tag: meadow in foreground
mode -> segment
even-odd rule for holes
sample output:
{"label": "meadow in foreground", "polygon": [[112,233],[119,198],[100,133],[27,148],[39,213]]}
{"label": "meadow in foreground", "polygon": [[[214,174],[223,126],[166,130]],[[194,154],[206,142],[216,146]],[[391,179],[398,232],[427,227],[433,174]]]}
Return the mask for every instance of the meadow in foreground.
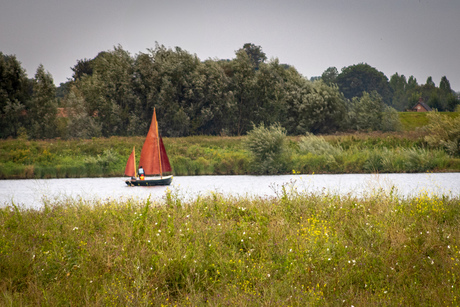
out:
{"label": "meadow in foreground", "polygon": [[293,183],[277,188],[277,197],[266,199],[235,198],[212,194],[189,201],[182,200],[176,191],[168,191],[163,199],[143,201],[68,201],[60,203],[48,203],[40,210],[25,209],[9,204],[0,209],[0,305],[9,306],[35,305],[148,306],[200,306],[288,306],[307,305],[320,306],[423,305],[454,306],[459,304],[460,284],[460,200],[456,197],[440,197],[424,194],[410,198],[399,198],[395,193],[376,191],[363,198],[325,194],[309,194],[297,193]]}

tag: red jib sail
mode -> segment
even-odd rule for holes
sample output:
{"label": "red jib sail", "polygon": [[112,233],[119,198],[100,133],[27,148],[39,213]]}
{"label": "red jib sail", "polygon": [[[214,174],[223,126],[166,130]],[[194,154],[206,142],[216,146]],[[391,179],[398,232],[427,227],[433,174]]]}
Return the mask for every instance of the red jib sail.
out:
{"label": "red jib sail", "polygon": [[156,112],[154,108],[152,120],[147,136],[142,149],[140,159],[139,166],[143,168],[146,175],[162,175],[163,172],[171,172],[171,167],[163,145],[163,143],[158,133],[158,123],[156,117]]}
{"label": "red jib sail", "polygon": [[136,175],[135,155],[135,148],[133,148],[133,150],[128,159],[125,170],[125,175],[128,176],[135,177]]}
{"label": "red jib sail", "polygon": [[161,161],[162,171],[165,172],[172,172],[172,169],[164,146],[162,138],[160,136],[160,147]]}

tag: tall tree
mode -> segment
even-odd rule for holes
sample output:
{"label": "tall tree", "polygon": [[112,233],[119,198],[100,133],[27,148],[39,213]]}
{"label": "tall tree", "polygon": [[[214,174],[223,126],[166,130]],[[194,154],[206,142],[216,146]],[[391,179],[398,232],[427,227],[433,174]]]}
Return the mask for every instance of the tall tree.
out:
{"label": "tall tree", "polygon": [[449,80],[445,77],[447,76],[443,76],[441,79],[439,86],[439,88],[443,94],[447,94],[452,93],[452,91]]}
{"label": "tall tree", "polygon": [[33,92],[29,116],[32,122],[31,131],[30,131],[33,138],[53,138],[57,136],[57,129],[56,116],[57,112],[56,93],[56,88],[52,77],[50,73],[46,72],[42,64],[40,64],[34,77]]}
{"label": "tall tree", "polygon": [[0,137],[5,138],[11,136],[16,137],[18,132],[19,128],[27,125],[25,109],[30,99],[29,88],[29,81],[26,76],[25,72],[20,63],[14,55],[5,55],[0,52]]}
{"label": "tall tree", "polygon": [[360,63],[360,64],[344,67],[337,78],[337,84],[344,95],[347,99],[351,99],[354,97],[361,97],[364,92],[368,92],[376,91],[382,98],[384,102],[389,105],[391,102],[392,92],[387,78],[384,74],[368,64]]}
{"label": "tall tree", "polygon": [[380,95],[375,91],[371,93],[364,92],[361,98],[356,97],[352,100],[349,113],[349,124],[352,129],[359,130],[380,130],[382,126],[383,114],[385,109],[385,105]]}
{"label": "tall tree", "polygon": [[292,77],[286,85],[285,89],[286,95],[286,104],[287,114],[283,126],[287,129],[288,133],[296,135],[305,134],[306,132],[321,133],[335,131],[339,128],[345,119],[346,113],[346,109],[344,99],[337,86],[328,86],[322,81],[311,82],[298,75],[292,75]]}
{"label": "tall tree", "polygon": [[391,76],[389,83],[393,93],[392,99],[391,106],[400,111],[403,111],[408,108],[408,99],[406,90],[407,84],[406,78],[404,75],[400,75],[396,72],[395,74]]}
{"label": "tall tree", "polygon": [[97,115],[97,121],[101,125],[103,136],[122,135],[127,135],[130,112],[133,107],[137,102],[137,98],[134,92],[133,85],[134,60],[127,51],[123,50],[122,46],[116,46],[113,51],[100,53],[92,62],[91,66],[93,70],[92,75],[83,74],[77,84],[77,86],[85,98],[84,100],[88,105],[87,110],[91,112],[90,116]]}
{"label": "tall tree", "polygon": [[77,80],[81,79],[84,75],[89,75],[90,77],[93,73],[93,63],[94,59],[84,59],[78,60],[76,65],[70,69],[73,71],[73,80]]}
{"label": "tall tree", "polygon": [[231,74],[230,89],[233,95],[235,108],[232,113],[234,118],[234,125],[231,130],[232,134],[241,135],[247,132],[251,127],[254,122],[254,118],[256,114],[255,92],[253,91],[255,79],[255,71],[251,61],[247,53],[243,49],[236,52],[236,58],[230,63],[231,67]]}
{"label": "tall tree", "polygon": [[257,46],[251,43],[246,43],[245,45],[244,43],[242,50],[244,50],[247,54],[255,70],[258,70],[261,63],[264,63],[267,58],[265,53],[262,51],[262,47],[261,46]]}
{"label": "tall tree", "polygon": [[324,83],[328,85],[335,84],[336,84],[338,75],[339,74],[337,68],[335,67],[330,67],[326,69],[321,76],[321,81],[322,79]]}
{"label": "tall tree", "polygon": [[434,81],[433,81],[431,76],[429,76],[428,78],[427,76],[426,85],[431,87],[435,87],[435,85]]}
{"label": "tall tree", "polygon": [[439,86],[439,94],[442,106],[443,106],[445,110],[450,111],[454,111],[456,107],[460,103],[459,99],[455,96],[454,92],[451,88],[450,83],[446,76],[442,76]]}

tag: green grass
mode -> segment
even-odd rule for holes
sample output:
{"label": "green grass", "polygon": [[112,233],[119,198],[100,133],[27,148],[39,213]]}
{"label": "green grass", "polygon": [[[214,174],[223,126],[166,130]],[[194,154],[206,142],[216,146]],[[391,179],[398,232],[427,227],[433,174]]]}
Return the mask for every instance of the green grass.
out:
{"label": "green grass", "polygon": [[228,198],[215,193],[189,201],[182,200],[175,191],[168,191],[162,201],[66,201],[59,203],[48,203],[40,210],[19,208],[12,204],[0,209],[0,306],[58,306],[62,305],[121,306],[225,306],[229,305],[240,306],[371,306],[375,305],[396,306],[455,306],[459,304],[460,258],[460,202],[459,198],[439,197],[423,193],[410,199],[397,198],[395,194],[376,191],[361,199],[325,194],[302,194],[295,192],[295,182],[278,188],[276,197],[268,199]]}
{"label": "green grass", "polygon": [[[287,148],[279,173],[291,173],[293,169],[305,173],[350,173],[389,172],[448,171],[460,171],[460,159],[447,155],[441,149],[429,148],[423,138],[424,134],[419,131],[384,133],[379,132],[325,135],[324,140],[335,148],[330,154],[306,154],[300,150],[301,137],[288,137]],[[138,161],[144,137],[113,137],[111,138],[96,138],[89,140],[48,140],[44,141],[0,140],[0,179],[39,178],[69,178],[123,176],[127,158],[135,145]],[[244,137],[225,137],[195,136],[180,138],[168,138],[164,141],[175,175],[248,174],[253,173],[253,162],[250,154],[243,146]],[[373,167],[372,158],[386,157],[386,164]],[[414,154],[408,155],[409,151],[417,153],[422,164],[410,163],[417,160]],[[425,157],[433,157],[432,161],[428,161]]]}
{"label": "green grass", "polygon": [[[421,128],[429,123],[427,116],[428,113],[424,112],[399,112],[399,117],[404,131],[412,131],[418,128]],[[441,114],[446,115],[452,118],[459,116],[459,112],[438,112]]]}

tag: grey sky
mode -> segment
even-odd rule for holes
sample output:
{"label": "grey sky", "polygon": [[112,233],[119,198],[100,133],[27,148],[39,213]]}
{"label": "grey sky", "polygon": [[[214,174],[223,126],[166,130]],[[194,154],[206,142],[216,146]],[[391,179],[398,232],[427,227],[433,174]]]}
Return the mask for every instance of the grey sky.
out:
{"label": "grey sky", "polygon": [[0,51],[6,54],[15,54],[26,70],[29,77],[33,77],[40,62],[51,73],[57,85],[73,75],[70,68],[75,65],[78,59],[93,58],[101,51],[111,50],[119,44],[133,55],[155,47],[155,42],[170,47],[179,46],[203,60],[210,58],[233,59],[236,51],[246,43],[260,45],[268,58],[278,58],[280,62],[290,64],[306,77],[318,76],[330,66],[335,66],[340,71],[342,67],[365,62],[383,72],[389,78],[396,72],[407,77],[414,74],[419,84],[424,84],[429,75],[438,86],[442,76],[446,76],[454,90],[460,91],[460,0],[292,0],[274,1],[246,0],[242,1],[200,0],[90,0],[0,0]]}

